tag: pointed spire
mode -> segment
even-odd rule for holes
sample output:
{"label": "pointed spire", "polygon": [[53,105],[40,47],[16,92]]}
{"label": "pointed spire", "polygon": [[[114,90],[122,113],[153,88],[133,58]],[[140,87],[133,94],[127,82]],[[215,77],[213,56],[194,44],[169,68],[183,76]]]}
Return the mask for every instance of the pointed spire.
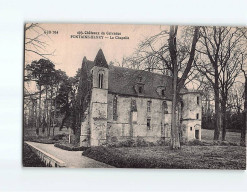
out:
{"label": "pointed spire", "polygon": [[87,60],[86,56],[84,56],[83,61],[84,62],[88,61]]}
{"label": "pointed spire", "polygon": [[108,68],[108,65],[104,55],[102,49],[100,49],[97,54],[94,61],[94,66],[103,67]]}

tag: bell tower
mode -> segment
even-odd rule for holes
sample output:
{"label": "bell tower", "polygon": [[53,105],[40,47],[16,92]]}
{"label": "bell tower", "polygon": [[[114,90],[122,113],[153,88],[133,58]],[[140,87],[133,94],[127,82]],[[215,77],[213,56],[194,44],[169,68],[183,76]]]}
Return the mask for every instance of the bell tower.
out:
{"label": "bell tower", "polygon": [[91,146],[95,146],[102,145],[106,140],[107,118],[107,107],[108,85],[108,77],[109,71],[107,62],[103,53],[102,49],[101,48],[98,52],[94,61],[94,65],[92,69],[91,68],[92,80],[92,88],[91,99],[90,114],[91,112],[90,121],[90,140]]}

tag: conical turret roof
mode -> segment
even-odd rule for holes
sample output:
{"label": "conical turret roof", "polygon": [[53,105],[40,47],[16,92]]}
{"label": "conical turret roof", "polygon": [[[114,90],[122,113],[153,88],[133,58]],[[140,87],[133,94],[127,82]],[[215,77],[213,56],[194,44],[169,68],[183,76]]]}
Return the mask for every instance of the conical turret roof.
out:
{"label": "conical turret roof", "polygon": [[108,65],[104,55],[102,49],[100,49],[97,54],[94,61],[94,66],[103,67],[108,68]]}

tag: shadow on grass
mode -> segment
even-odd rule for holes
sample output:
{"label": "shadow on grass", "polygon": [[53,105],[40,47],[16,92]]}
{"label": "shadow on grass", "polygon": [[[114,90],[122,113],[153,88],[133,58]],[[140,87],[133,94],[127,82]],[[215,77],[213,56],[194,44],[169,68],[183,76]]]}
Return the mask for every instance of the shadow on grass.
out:
{"label": "shadow on grass", "polygon": [[154,168],[177,169],[233,169],[246,170],[246,162],[245,147],[235,146],[184,146],[179,150],[172,150],[165,146],[143,147],[132,147],[112,148],[101,146],[90,148],[83,152],[83,155],[88,157],[105,163],[119,168]]}

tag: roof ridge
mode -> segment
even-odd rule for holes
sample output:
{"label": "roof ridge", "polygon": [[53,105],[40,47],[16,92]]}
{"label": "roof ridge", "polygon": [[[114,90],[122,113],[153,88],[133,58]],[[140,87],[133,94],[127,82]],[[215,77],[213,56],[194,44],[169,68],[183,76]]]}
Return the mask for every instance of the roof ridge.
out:
{"label": "roof ridge", "polygon": [[170,78],[172,78],[172,76],[169,76],[167,75],[154,72],[146,71],[148,70],[136,69],[124,67],[119,66],[109,65],[109,67],[117,68],[121,69],[125,69],[134,71],[139,72],[137,71],[142,72],[143,72],[156,75],[163,76]]}

